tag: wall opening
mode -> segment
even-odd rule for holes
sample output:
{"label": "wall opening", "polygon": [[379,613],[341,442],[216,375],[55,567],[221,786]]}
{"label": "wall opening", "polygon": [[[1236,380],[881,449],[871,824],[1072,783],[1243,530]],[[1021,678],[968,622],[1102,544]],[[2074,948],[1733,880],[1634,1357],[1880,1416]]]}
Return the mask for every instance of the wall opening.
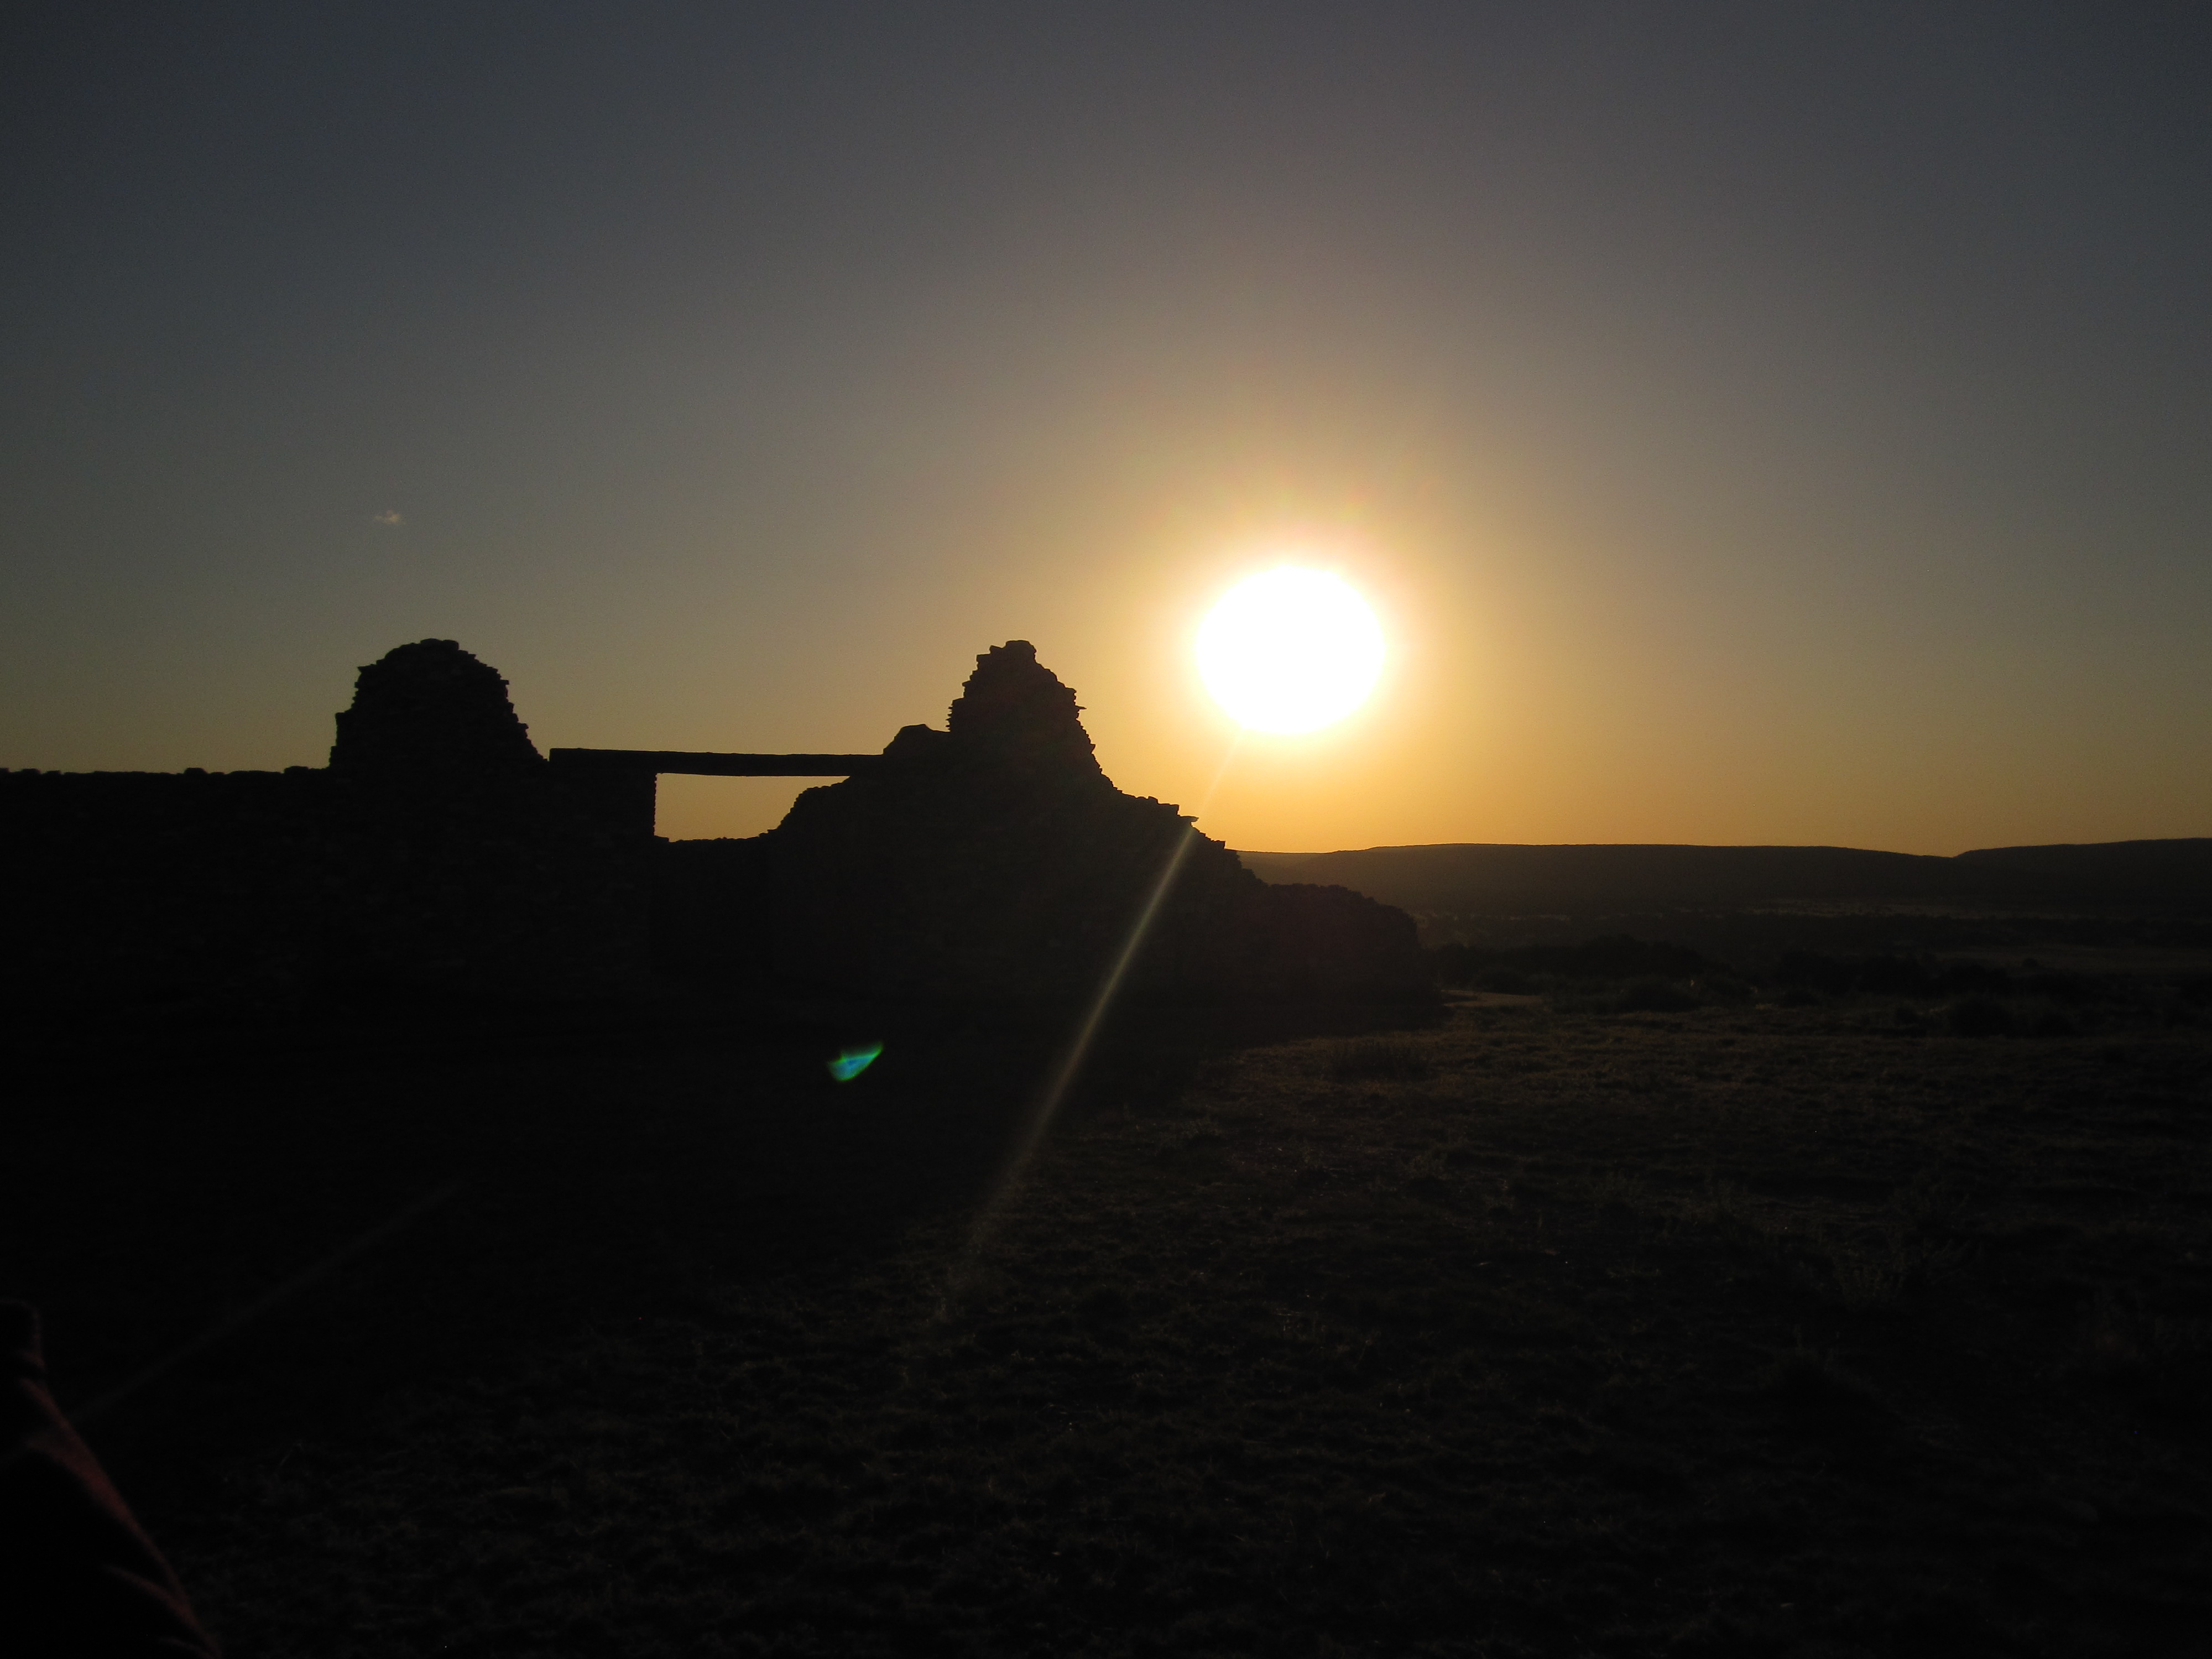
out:
{"label": "wall opening", "polygon": [[670,840],[682,840],[750,837],[775,827],[803,790],[838,781],[831,778],[721,777],[665,774],[659,777],[656,793],[655,834]]}

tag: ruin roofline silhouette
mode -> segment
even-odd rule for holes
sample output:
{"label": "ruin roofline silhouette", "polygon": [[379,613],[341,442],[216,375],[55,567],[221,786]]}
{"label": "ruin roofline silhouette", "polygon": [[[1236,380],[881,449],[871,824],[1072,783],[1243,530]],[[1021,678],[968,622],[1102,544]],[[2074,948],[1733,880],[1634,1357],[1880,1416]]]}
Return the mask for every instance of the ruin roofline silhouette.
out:
{"label": "ruin roofline silhouette", "polygon": [[[1132,917],[1159,911],[1127,975],[1131,995],[1398,999],[1436,994],[1422,945],[1455,940],[1457,917],[1590,917],[1790,903],[1951,904],[2212,912],[2212,842],[1980,850],[1947,859],[1836,848],[1446,845],[1297,855],[1231,851],[1174,805],[1121,791],[1101,769],[1075,695],[1018,639],[983,651],[939,726],[908,724],[876,755],[535,748],[497,671],[447,639],[399,646],[362,669],[325,767],[271,772],[0,774],[0,851],[34,877],[11,919],[18,941],[0,976],[27,1003],[62,1007],[110,1000],[271,1006],[355,992],[515,998],[623,996],[672,978],[899,998],[1073,1002],[1091,995],[1129,940]],[[818,778],[772,830],[746,838],[673,840],[657,835],[657,777],[674,773]],[[1150,896],[1187,833],[1170,892]]]}
{"label": "ruin roofline silhouette", "polygon": [[737,777],[840,777],[862,775],[883,763],[882,755],[811,753],[757,753],[629,750],[568,747],[550,749],[547,757],[553,764],[624,772]]}
{"label": "ruin roofline silhouette", "polygon": [[[21,864],[46,872],[7,975],[33,1000],[231,996],[247,1002],[360,993],[510,998],[623,996],[670,977],[903,998],[1066,1002],[1091,995],[1120,957],[1132,994],[1425,999],[1434,995],[1411,915],[1345,888],[1264,882],[1174,805],[1121,792],[1100,769],[1074,694],[1019,640],[981,653],[940,728],[908,724],[876,755],[760,755],[647,750],[538,751],[498,671],[447,639],[404,644],[362,668],[325,767],[276,773],[8,775],[7,842]],[[662,771],[836,779],[803,792],[775,829],[744,840],[675,842],[655,834],[656,778]],[[1136,950],[1131,918],[1158,913]]]}

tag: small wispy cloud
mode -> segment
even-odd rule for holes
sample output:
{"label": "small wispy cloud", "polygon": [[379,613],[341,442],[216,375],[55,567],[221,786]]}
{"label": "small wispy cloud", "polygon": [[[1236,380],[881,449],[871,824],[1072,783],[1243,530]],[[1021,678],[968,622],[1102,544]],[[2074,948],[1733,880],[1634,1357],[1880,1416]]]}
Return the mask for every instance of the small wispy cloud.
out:
{"label": "small wispy cloud", "polygon": [[369,521],[378,526],[388,528],[404,527],[405,521],[403,515],[396,510],[388,508],[372,514]]}

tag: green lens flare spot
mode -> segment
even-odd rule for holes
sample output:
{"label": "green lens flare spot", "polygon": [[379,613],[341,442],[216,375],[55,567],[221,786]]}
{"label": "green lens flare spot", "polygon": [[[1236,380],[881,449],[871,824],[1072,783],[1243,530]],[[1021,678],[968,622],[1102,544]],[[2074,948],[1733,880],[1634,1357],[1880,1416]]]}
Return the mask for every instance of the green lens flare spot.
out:
{"label": "green lens flare spot", "polygon": [[846,1048],[836,1058],[827,1062],[827,1069],[836,1081],[847,1082],[855,1079],[876,1060],[883,1050],[883,1044],[878,1042],[862,1046]]}

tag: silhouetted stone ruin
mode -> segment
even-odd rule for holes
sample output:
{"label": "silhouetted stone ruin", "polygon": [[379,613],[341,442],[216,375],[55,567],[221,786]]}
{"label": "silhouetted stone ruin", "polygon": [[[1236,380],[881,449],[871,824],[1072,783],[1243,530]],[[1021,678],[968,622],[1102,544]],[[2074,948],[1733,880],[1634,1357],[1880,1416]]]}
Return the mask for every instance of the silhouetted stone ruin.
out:
{"label": "silhouetted stone ruin", "polygon": [[1037,662],[1034,647],[1024,640],[991,648],[976,659],[976,668],[948,711],[946,757],[958,757],[972,769],[987,769],[1007,776],[1052,781],[1054,787],[1109,786],[1095,757],[1094,746],[1080,722],[1075,692]]}
{"label": "silhouetted stone ruin", "polygon": [[334,775],[394,792],[477,790],[538,777],[546,767],[510,702],[506,679],[453,641],[427,640],[398,647],[359,671],[353,704],[336,715],[337,735],[328,762]]}
{"label": "silhouetted stone ruin", "polygon": [[532,744],[497,672],[451,641],[429,640],[400,647],[360,671],[352,706],[337,716],[337,739],[331,752],[328,868],[333,878],[324,920],[319,976],[362,986],[414,985],[482,994],[584,994],[616,988],[635,977],[644,963],[643,900],[647,852],[585,809]]}
{"label": "silhouetted stone ruin", "polygon": [[533,748],[496,672],[447,640],[404,645],[361,670],[352,707],[340,714],[329,769],[216,774],[0,774],[0,834],[26,896],[6,969],[20,999],[66,1002],[92,998],[282,1004],[326,991],[515,997],[599,995],[635,981],[646,969],[647,847],[605,831]]}
{"label": "silhouetted stone ruin", "polygon": [[1175,806],[1117,791],[1099,768],[1072,690],[1037,661],[1032,646],[1018,640],[986,652],[951,710],[945,732],[909,726],[894,738],[878,769],[802,794],[778,828],[750,841],[680,844],[666,848],[657,876],[656,936],[664,964],[902,995],[1060,999],[1093,991],[1124,949],[1179,850],[1182,855],[1132,965],[1131,990],[1221,995],[1415,995],[1427,984],[1411,917],[1343,889],[1264,885],[1222,844],[1198,834]]}
{"label": "silhouetted stone ruin", "polygon": [[[1340,888],[1267,886],[1170,805],[1117,791],[1099,768],[1073,694],[1018,640],[984,653],[940,730],[908,725],[877,756],[775,756],[571,750],[539,756],[495,671],[447,640],[403,645],[362,670],[325,769],[224,775],[0,773],[0,834],[21,881],[8,972],[19,1000],[114,997],[280,1002],[331,991],[574,998],[623,990],[659,971],[718,976],[746,984],[938,998],[1069,999],[1095,989],[1159,894],[1128,982],[1136,993],[1233,996],[1422,994],[1427,981],[1409,916]],[[747,841],[661,843],[653,835],[653,779],[672,772],[844,777],[803,793],[776,830]]]}

